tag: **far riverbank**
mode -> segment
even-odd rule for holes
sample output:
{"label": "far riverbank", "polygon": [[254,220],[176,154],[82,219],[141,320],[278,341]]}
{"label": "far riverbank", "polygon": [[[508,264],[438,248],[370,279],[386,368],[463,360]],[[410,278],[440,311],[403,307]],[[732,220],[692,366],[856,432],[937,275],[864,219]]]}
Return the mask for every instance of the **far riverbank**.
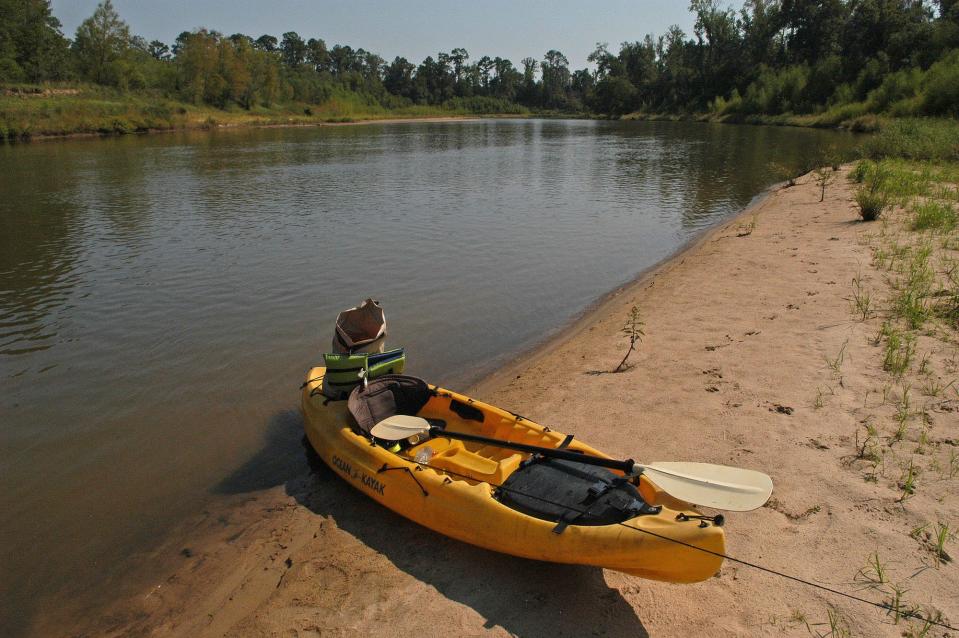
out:
{"label": "far riverbank", "polygon": [[243,127],[322,126],[366,123],[370,122],[391,123],[417,121],[431,122],[482,117],[521,117],[531,115],[528,110],[518,106],[513,110],[491,113],[424,105],[391,109],[375,104],[367,104],[348,94],[317,105],[290,103],[246,110],[238,108],[223,109],[177,101],[147,93],[123,93],[95,87],[81,88],[36,87],[31,90],[0,89],[0,140],[19,141],[89,137],[107,137],[131,134],[191,130],[212,130]]}

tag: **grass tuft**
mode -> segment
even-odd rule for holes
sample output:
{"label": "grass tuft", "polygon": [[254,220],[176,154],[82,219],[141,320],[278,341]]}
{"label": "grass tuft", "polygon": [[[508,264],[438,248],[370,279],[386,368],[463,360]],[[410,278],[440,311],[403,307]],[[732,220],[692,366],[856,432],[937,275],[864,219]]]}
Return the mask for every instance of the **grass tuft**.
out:
{"label": "grass tuft", "polygon": [[883,324],[886,328],[886,342],[883,369],[900,378],[909,368],[915,353],[915,336],[908,334],[904,334],[888,324]]}
{"label": "grass tuft", "polygon": [[936,232],[948,232],[956,228],[959,218],[954,207],[949,204],[937,201],[926,201],[916,205],[911,226],[912,230],[922,231],[929,230]]}
{"label": "grass tuft", "polygon": [[889,205],[889,196],[884,188],[885,184],[886,174],[881,168],[870,171],[864,182],[857,191],[856,198],[861,218],[865,221],[874,221],[878,219]]}

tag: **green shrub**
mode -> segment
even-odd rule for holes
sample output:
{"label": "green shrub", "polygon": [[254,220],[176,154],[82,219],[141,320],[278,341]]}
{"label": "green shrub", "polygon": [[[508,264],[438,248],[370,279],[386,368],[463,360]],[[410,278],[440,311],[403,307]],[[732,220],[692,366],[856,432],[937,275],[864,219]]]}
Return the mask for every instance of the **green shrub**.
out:
{"label": "green shrub", "polygon": [[856,197],[856,201],[860,209],[860,216],[865,221],[874,221],[879,218],[889,203],[886,196],[882,193],[864,186],[857,191]]}
{"label": "green shrub", "polygon": [[919,92],[921,83],[923,79],[923,72],[917,68],[911,68],[887,75],[879,86],[868,94],[867,101],[870,111],[878,113],[888,110],[891,105],[902,100],[915,97]]}
{"label": "green shrub", "polygon": [[155,103],[153,104],[148,104],[143,108],[144,115],[157,120],[163,120],[168,121],[172,120],[173,110],[171,106],[167,103]]}
{"label": "green shrub", "polygon": [[882,129],[880,117],[872,114],[867,114],[854,118],[850,124],[850,128],[853,132],[864,133],[872,133]]}
{"label": "green shrub", "polygon": [[808,105],[825,105],[837,90],[837,83],[842,76],[842,59],[837,55],[831,55],[821,59],[810,71],[803,93],[803,98]]}
{"label": "green shrub", "polygon": [[866,113],[866,104],[863,102],[853,102],[851,103],[835,104],[829,107],[825,113],[820,118],[823,123],[829,125],[837,125],[854,120],[862,116]]}
{"label": "green shrub", "polygon": [[860,160],[855,166],[850,176],[854,181],[861,184],[865,181],[868,175],[876,170],[876,165],[874,162],[867,160]]}
{"label": "green shrub", "polygon": [[915,96],[899,100],[890,105],[886,112],[891,116],[897,118],[912,117],[922,114],[924,97],[921,95],[915,95]]}
{"label": "green shrub", "polygon": [[852,87],[847,82],[838,86],[827,102],[830,107],[848,104],[855,102],[855,93]]}
{"label": "green shrub", "polygon": [[879,218],[889,204],[888,196],[884,189],[886,174],[880,166],[875,166],[870,170],[866,168],[868,174],[865,182],[858,190],[856,194],[856,201],[859,207],[861,218],[865,221],[873,221]]}
{"label": "green shrub", "polygon": [[757,79],[747,87],[740,111],[744,114],[764,114],[773,115],[791,112],[804,112],[806,105],[804,95],[810,72],[806,65],[786,67],[778,71],[763,67]]}
{"label": "green shrub", "polygon": [[878,58],[870,58],[861,69],[853,86],[857,100],[865,100],[869,93],[881,85],[889,70],[889,59],[884,52],[880,52]]}
{"label": "green shrub", "polygon": [[459,97],[450,99],[443,103],[443,108],[455,111],[465,111],[471,113],[494,114],[524,114],[529,112],[527,108],[504,99],[486,96],[475,96],[471,97]]}
{"label": "green shrub", "polygon": [[923,110],[925,114],[959,116],[959,51],[954,51],[930,67],[926,73],[923,91]]}

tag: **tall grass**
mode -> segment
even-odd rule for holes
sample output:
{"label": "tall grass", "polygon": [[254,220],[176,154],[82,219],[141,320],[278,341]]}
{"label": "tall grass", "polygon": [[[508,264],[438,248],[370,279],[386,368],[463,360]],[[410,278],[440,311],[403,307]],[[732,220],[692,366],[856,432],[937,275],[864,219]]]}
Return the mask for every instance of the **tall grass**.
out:
{"label": "tall grass", "polygon": [[864,182],[857,191],[856,198],[861,218],[865,221],[873,221],[879,218],[889,204],[889,196],[885,189],[887,177],[887,172],[880,167],[876,167],[864,178]]}
{"label": "tall grass", "polygon": [[529,110],[506,101],[493,98],[454,99],[442,105],[416,105],[405,101],[385,105],[372,96],[341,89],[333,90],[325,100],[317,104],[294,102],[279,103],[268,107],[260,106],[247,110],[235,106],[221,109],[206,105],[200,106],[168,99],[159,93],[150,91],[128,92],[90,85],[74,85],[69,88],[52,85],[31,87],[0,92],[0,140],[73,134],[116,134],[184,128],[207,128],[220,125],[306,124],[322,122],[344,122],[388,118],[454,116],[477,114],[526,114]]}
{"label": "tall grass", "polygon": [[959,161],[959,123],[953,120],[947,120],[920,118],[905,118],[888,122],[879,133],[867,139],[862,146],[862,154],[869,159],[894,158],[902,158],[914,160],[943,161]]}
{"label": "tall grass", "polygon": [[928,230],[938,232],[949,232],[957,226],[957,211],[951,204],[938,201],[926,201],[916,204],[911,226],[912,230]]}

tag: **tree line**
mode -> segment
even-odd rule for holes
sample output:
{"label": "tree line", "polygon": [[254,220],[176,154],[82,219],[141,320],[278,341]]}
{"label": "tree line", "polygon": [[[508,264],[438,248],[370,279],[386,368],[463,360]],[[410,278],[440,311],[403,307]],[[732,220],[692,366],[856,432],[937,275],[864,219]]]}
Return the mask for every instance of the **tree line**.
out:
{"label": "tree line", "polygon": [[858,103],[860,110],[959,115],[959,0],[749,0],[737,11],[714,0],[691,0],[689,7],[695,18],[692,35],[673,25],[665,34],[622,43],[616,53],[602,43],[587,58],[594,68],[571,70],[567,58],[559,50],[548,50],[542,59],[524,58],[518,68],[507,58],[484,56],[474,60],[463,47],[428,57],[418,65],[400,56],[388,62],[374,52],[287,32],[279,36],[226,35],[206,28],[181,33],[171,45],[133,35],[109,0],[104,0],[67,40],[47,0],[0,0],[0,82],[84,81],[125,90],[151,90],[194,103],[248,109],[291,101],[317,105],[346,90],[387,107],[415,104],[452,105],[490,113],[517,104],[536,109],[618,115],[633,112],[714,112],[737,114],[817,113]]}

